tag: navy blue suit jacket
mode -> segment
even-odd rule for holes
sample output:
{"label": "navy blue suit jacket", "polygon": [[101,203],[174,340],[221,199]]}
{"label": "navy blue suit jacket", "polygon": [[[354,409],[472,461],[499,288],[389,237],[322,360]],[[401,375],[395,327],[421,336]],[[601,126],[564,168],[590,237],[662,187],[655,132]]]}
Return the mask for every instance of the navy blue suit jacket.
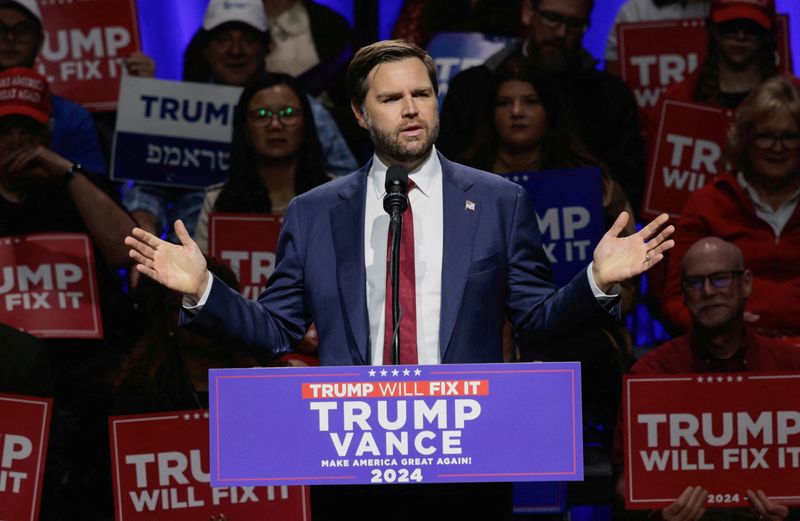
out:
{"label": "navy blue suit jacket", "polygon": [[[501,177],[453,163],[440,155],[443,179],[443,249],[440,342],[441,360],[445,363],[503,362],[502,334],[505,317],[512,321],[518,334],[533,340],[570,330],[597,316],[606,316],[618,306],[606,310],[593,295],[585,271],[581,271],[566,287],[558,288],[553,284],[548,261],[542,248],[537,220],[525,189]],[[370,163],[352,174],[335,180],[295,198],[286,212],[278,246],[276,268],[258,301],[248,301],[217,280],[205,305],[189,325],[204,333],[223,331],[246,346],[281,353],[302,339],[309,322],[314,321],[318,332],[320,361],[324,365],[347,365],[370,364],[370,349],[382,349],[382,340],[369,339],[364,252],[365,202]],[[474,209],[467,209],[466,200],[474,202]]]}

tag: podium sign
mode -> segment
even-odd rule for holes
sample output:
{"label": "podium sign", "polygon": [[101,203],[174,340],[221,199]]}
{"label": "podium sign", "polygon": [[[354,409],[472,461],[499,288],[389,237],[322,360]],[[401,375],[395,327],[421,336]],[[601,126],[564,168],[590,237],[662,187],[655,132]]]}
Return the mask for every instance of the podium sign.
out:
{"label": "podium sign", "polygon": [[38,519],[39,503],[43,481],[52,406],[52,399],[12,395],[0,395],[0,519],[7,520],[34,521]]}
{"label": "podium sign", "polygon": [[654,151],[650,160],[647,183],[642,208],[643,215],[649,220],[664,212],[674,218],[678,218],[691,193],[710,183],[715,175],[725,170],[723,155],[728,130],[734,120],[733,111],[667,99],[662,105],[658,128],[655,138]]}
{"label": "podium sign", "polygon": [[714,374],[625,376],[623,403],[625,434],[626,506],[631,509],[663,508],[674,502],[687,486],[701,486],[710,492],[705,507],[716,508],[747,506],[746,490],[763,490],[772,500],[786,504],[800,502],[800,396],[797,392],[800,374],[771,374],[744,373],[740,374]]}
{"label": "podium sign", "polygon": [[[256,487],[251,485],[212,488],[209,484],[208,464],[209,454],[209,424],[207,410],[193,410],[164,413],[113,417],[109,419],[116,521],[160,520],[193,521],[223,514],[231,521],[239,519],[278,519],[288,521],[306,520],[310,518],[309,494],[307,487]],[[302,443],[297,450],[302,453]]]}
{"label": "podium sign", "polygon": [[209,252],[211,256],[224,262],[237,274],[243,296],[255,301],[265,287],[269,277],[275,269],[275,264],[278,238],[283,217],[279,215],[267,215],[212,213],[209,216]]}
{"label": "podium sign", "polygon": [[527,364],[488,364],[230,369],[210,369],[211,439],[211,481],[214,486],[300,484],[365,484],[579,480],[583,479],[582,454],[580,368],[578,363],[535,363]]}

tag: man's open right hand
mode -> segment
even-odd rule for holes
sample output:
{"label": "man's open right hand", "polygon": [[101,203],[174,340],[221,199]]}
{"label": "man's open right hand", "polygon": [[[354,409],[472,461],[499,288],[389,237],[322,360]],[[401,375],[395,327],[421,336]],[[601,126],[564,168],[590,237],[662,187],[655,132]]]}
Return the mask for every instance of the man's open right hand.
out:
{"label": "man's open right hand", "polygon": [[134,228],[131,235],[125,238],[125,244],[131,248],[129,254],[136,263],[135,268],[140,272],[148,276],[168,288],[188,296],[196,302],[200,300],[209,282],[207,266],[204,256],[190,236],[181,220],[175,222],[175,230],[181,244],[177,245],[164,241],[152,234],[139,228]]}

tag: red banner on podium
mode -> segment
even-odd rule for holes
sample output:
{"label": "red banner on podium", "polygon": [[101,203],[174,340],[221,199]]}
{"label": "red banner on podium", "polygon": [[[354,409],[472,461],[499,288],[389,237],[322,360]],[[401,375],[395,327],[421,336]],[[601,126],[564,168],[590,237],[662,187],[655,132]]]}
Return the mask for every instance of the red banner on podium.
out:
{"label": "red banner on podium", "polygon": [[[126,521],[168,519],[172,521],[194,521],[224,514],[228,520],[251,519],[310,520],[309,488],[299,486],[211,487],[209,469],[209,424],[207,411],[193,410],[147,415],[120,416],[109,418],[116,521]],[[303,451],[301,442],[297,451]]]}
{"label": "red banner on podium", "polygon": [[[707,54],[708,34],[705,25],[705,19],[696,19],[618,24],[617,29],[620,60],[621,76],[631,89],[644,116],[649,120],[662,95],[670,85],[682,81],[702,64]],[[789,46],[788,27],[788,17],[780,14],[777,18],[777,50],[781,74],[792,74],[791,51]]]}
{"label": "red banner on podium", "polygon": [[679,216],[691,193],[710,183],[713,176],[723,171],[725,167],[722,154],[725,145],[727,132],[734,119],[733,111],[666,99],[662,107],[649,166],[647,183],[642,205],[642,214],[648,220],[665,211],[674,219]]}
{"label": "red banner on podium", "polygon": [[47,449],[52,406],[52,399],[0,394],[0,519],[7,520],[34,521],[38,518]]}
{"label": "red banner on podium", "polygon": [[662,508],[674,502],[687,486],[701,486],[709,491],[706,508],[727,508],[747,505],[746,490],[762,489],[773,501],[785,504],[800,503],[800,396],[797,392],[800,374],[776,373],[742,373],[738,374],[711,374],[626,376],[624,381],[623,412],[625,431],[626,506],[631,509]]}
{"label": "red banner on podium", "polygon": [[101,339],[103,334],[92,244],[87,235],[63,233],[0,237],[0,321],[41,338],[74,338]]}
{"label": "red banner on podium", "polygon": [[267,280],[274,270],[279,232],[282,221],[282,215],[267,215],[213,213],[209,214],[209,255],[229,265],[239,278],[242,295],[255,301],[266,286]]}
{"label": "red banner on podium", "polygon": [[52,91],[82,105],[92,111],[116,111],[120,77],[125,67],[124,60],[133,52],[141,49],[135,0],[114,0],[46,1],[38,0],[44,22],[45,39],[37,60],[37,68],[48,80]]}

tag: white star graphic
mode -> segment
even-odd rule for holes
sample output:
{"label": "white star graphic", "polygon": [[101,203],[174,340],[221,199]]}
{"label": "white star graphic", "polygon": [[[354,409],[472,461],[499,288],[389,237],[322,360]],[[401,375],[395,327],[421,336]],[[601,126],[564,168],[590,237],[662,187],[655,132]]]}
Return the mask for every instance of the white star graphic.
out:
{"label": "white star graphic", "polygon": [[206,412],[204,412],[203,417],[204,419],[208,419],[209,418],[209,414],[206,410]]}
{"label": "white star graphic", "polygon": [[184,414],[184,420],[189,420],[191,417],[188,413],[186,414]]}
{"label": "white star graphic", "polygon": [[376,371],[374,370],[370,370],[368,373],[370,377],[374,377],[376,375]]}
{"label": "white star graphic", "polygon": [[718,376],[717,378],[717,382],[719,383],[723,382],[723,378],[722,376]]}
{"label": "white star graphic", "polygon": [[404,369],[403,372],[403,376],[409,376],[410,374],[410,370],[408,369]]}
{"label": "white star graphic", "polygon": [[742,382],[743,381],[743,377],[740,375],[736,377],[736,381],[738,382]]}
{"label": "white star graphic", "polygon": [[702,383],[704,380],[705,379],[701,376],[698,376],[697,381],[698,383]]}
{"label": "white star graphic", "polygon": [[391,374],[393,375],[391,376],[397,376],[399,375],[399,371],[397,369],[393,369],[395,370],[392,370]]}
{"label": "white star graphic", "polygon": [[733,377],[729,375],[726,380],[728,381],[726,382],[730,382],[729,383],[733,381]]}
{"label": "white star graphic", "polygon": [[388,372],[384,369],[385,370],[381,370],[380,373],[381,376],[387,376]]}
{"label": "white star graphic", "polygon": [[200,414],[198,413],[194,413],[193,417],[195,418],[193,419],[198,419],[200,418]]}
{"label": "white star graphic", "polygon": [[414,370],[414,375],[416,376],[420,376],[421,374],[421,370],[418,368]]}

